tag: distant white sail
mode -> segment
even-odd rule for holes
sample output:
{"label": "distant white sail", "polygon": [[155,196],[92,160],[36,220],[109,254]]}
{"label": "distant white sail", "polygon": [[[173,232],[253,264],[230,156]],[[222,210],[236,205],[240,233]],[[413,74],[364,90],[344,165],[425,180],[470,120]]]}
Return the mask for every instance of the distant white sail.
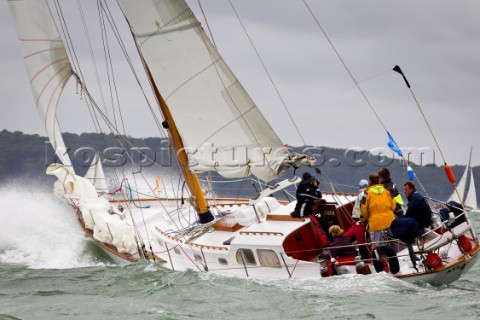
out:
{"label": "distant white sail", "polygon": [[109,191],[102,165],[101,160],[99,154],[99,152],[97,151],[93,160],[85,176],[85,178],[86,178],[91,181],[95,188],[97,192],[101,192],[105,193]]}
{"label": "distant white sail", "polygon": [[10,0],[8,2],[15,24],[20,41],[27,72],[37,108],[51,143],[61,162],[66,165],[71,165],[57,121],[56,114],[59,99],[63,89],[72,72],[65,48],[59,34],[46,0]]}
{"label": "distant white sail", "polygon": [[473,176],[473,172],[470,167],[470,185],[468,189],[468,191],[465,197],[464,204],[472,208],[477,208],[478,204],[477,203],[476,189],[474,180]]}
{"label": "distant white sail", "polygon": [[266,181],[279,177],[289,166],[288,151],[217,51],[184,0],[143,0],[139,1],[119,0],[139,47],[158,89],[168,105],[188,155],[190,170],[195,172],[210,171],[217,171],[225,177],[245,177],[252,174]]}
{"label": "distant white sail", "polygon": [[[467,166],[461,178],[456,187],[459,195],[461,196],[459,197],[463,197],[466,188],[466,184],[468,175],[468,166]],[[454,191],[451,195],[447,201],[454,201],[462,203],[463,201],[463,199],[459,199],[457,192]]]}
{"label": "distant white sail", "polygon": [[[471,168],[472,148],[470,152],[469,162],[459,182],[456,187],[459,195],[454,191],[447,201],[456,201],[462,203],[466,206],[473,208],[477,208],[478,204],[477,203],[476,189],[474,179],[472,167]],[[459,196],[464,199],[458,199]]]}

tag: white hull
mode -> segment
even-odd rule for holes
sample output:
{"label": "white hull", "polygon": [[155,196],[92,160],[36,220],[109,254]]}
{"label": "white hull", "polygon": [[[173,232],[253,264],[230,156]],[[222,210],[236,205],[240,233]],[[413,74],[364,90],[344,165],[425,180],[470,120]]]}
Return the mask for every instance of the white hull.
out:
{"label": "white hull", "polygon": [[475,254],[468,259],[460,259],[454,263],[448,265],[441,269],[437,271],[433,271],[428,273],[413,274],[400,278],[410,283],[421,282],[429,283],[433,285],[443,285],[455,282],[457,280],[464,274],[477,262],[478,256],[478,247]]}
{"label": "white hull", "polygon": [[[173,230],[184,221],[184,226],[193,216],[194,212],[188,207],[180,211],[175,207],[155,207],[153,201],[148,201],[151,207],[147,209],[130,208],[146,247],[150,262],[155,255],[155,262],[171,270],[180,271],[191,269],[200,272],[210,272],[224,276],[270,280],[297,278],[321,278],[321,266],[316,257],[317,253],[308,261],[295,258],[284,248],[298,230],[310,228],[310,219],[292,219],[289,215],[295,203],[282,205],[272,212],[266,214],[260,223],[254,223],[249,226],[237,226],[229,230],[221,230],[216,226],[198,226],[195,236],[191,232],[181,236]],[[472,267],[478,258],[479,245],[475,246],[473,241],[469,256],[464,256],[456,244],[450,245],[447,233],[440,238],[445,242],[442,246],[437,239],[429,240],[437,246],[433,247],[437,252],[448,249],[448,254],[443,257],[444,266],[434,271],[421,262],[414,270],[406,249],[397,253],[400,266],[400,272],[392,276],[408,282],[425,282],[434,285],[448,284],[457,280]],[[117,262],[128,263],[133,259],[125,260],[125,255],[119,257],[110,247],[100,243],[103,249]],[[472,231],[466,223],[453,229],[454,235],[466,234],[470,236]],[[350,273],[357,274],[355,265],[337,267],[339,274]],[[238,206],[221,205],[213,210],[239,210]],[[374,266],[370,265],[370,273],[376,273]],[[337,199],[345,204],[349,199],[348,195],[343,200]],[[223,243],[234,237],[230,244]],[[146,205],[146,201],[137,205]],[[276,220],[269,220],[274,216]],[[129,206],[127,202],[122,205]]]}

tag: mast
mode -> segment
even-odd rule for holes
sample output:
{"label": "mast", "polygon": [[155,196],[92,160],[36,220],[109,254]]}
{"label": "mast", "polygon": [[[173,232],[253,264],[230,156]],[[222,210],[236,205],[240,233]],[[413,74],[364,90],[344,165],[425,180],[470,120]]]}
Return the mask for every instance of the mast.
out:
{"label": "mast", "polygon": [[210,211],[197,175],[189,170],[188,165],[188,158],[181,138],[173,118],[167,104],[160,93],[157,87],[149,69],[142,57],[142,60],[155,93],[160,110],[163,115],[165,120],[163,123],[164,128],[169,130],[172,142],[175,150],[187,185],[194,198],[195,206],[199,216],[199,220],[202,224],[210,222],[214,220],[214,217]]}

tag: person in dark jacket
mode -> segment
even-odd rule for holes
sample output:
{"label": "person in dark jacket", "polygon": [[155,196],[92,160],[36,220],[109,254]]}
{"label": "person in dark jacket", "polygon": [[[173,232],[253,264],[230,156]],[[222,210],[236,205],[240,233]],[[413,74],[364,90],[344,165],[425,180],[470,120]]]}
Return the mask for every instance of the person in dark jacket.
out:
{"label": "person in dark jacket", "polygon": [[389,191],[391,196],[396,202],[396,206],[394,211],[395,217],[399,217],[404,215],[403,206],[404,203],[402,197],[397,188],[395,184],[392,180],[388,168],[382,167],[378,173],[378,174],[380,178],[380,183],[384,185],[384,188],[388,190]]}
{"label": "person in dark jacket", "polygon": [[298,185],[296,193],[297,203],[294,210],[292,217],[307,217],[310,215],[314,214],[312,207],[316,201],[318,201],[322,198],[322,194],[318,188],[318,181],[312,177],[311,173],[305,172],[302,177],[302,181]]}
{"label": "person in dark jacket", "polygon": [[[333,225],[329,228],[329,232],[332,236],[334,240],[331,244],[329,251],[331,258],[338,258],[353,257],[357,256],[357,252],[355,248],[350,246],[351,244],[350,240],[344,235],[344,230],[340,228],[341,227],[337,225]],[[348,247],[342,247],[346,245]]]}
{"label": "person in dark jacket", "polygon": [[416,190],[414,183],[408,180],[404,185],[404,192],[407,197],[408,201],[408,206],[406,211],[405,216],[406,217],[414,218],[420,228],[428,228],[432,223],[432,212],[430,207],[424,197],[419,193]]}

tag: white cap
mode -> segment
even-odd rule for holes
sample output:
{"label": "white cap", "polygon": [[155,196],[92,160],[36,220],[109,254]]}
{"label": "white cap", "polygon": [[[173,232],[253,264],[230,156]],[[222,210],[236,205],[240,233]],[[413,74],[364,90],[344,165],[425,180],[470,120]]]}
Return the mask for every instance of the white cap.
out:
{"label": "white cap", "polygon": [[360,179],[359,186],[359,187],[364,188],[368,187],[369,184],[367,180],[363,179],[361,181]]}

